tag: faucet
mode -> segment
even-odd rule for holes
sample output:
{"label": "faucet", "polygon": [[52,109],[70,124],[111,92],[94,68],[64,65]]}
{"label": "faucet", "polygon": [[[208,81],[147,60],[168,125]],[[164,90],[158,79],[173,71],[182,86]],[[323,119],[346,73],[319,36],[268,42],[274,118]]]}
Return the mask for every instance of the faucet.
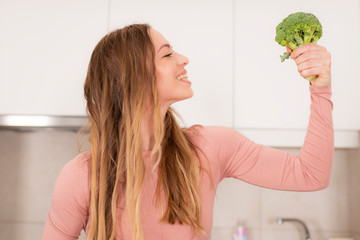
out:
{"label": "faucet", "polygon": [[288,222],[286,221],[292,222],[296,222],[300,224],[301,224],[304,229],[305,233],[305,240],[311,240],[310,238],[310,234],[308,229],[305,223],[299,219],[293,218],[278,218],[277,221],[278,224],[281,225],[284,223],[282,222]]}

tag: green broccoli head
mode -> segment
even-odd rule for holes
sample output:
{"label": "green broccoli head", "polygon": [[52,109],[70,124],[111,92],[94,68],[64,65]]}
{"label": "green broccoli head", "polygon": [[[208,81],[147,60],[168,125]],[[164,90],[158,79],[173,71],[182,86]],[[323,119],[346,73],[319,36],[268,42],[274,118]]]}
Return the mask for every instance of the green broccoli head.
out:
{"label": "green broccoli head", "polygon": [[[275,40],[282,46],[288,46],[293,50],[302,45],[309,43],[316,43],[321,38],[322,34],[322,27],[317,17],[311,13],[297,12],[292,14],[291,14],[282,21],[276,28],[276,35]],[[289,58],[290,54],[286,52],[281,56],[281,62]]]}

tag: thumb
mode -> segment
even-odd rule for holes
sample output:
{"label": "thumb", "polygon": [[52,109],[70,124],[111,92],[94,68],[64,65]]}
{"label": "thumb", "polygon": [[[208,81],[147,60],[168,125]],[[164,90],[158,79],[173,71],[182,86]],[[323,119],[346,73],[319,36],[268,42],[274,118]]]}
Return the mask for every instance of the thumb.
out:
{"label": "thumb", "polygon": [[292,51],[292,49],[290,47],[286,46],[286,49],[287,53],[291,53]]}

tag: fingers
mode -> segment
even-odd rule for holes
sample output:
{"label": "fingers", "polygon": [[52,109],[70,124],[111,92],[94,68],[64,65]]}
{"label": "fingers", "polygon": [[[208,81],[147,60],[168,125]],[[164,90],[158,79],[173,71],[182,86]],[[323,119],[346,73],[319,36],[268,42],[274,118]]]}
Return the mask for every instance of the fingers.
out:
{"label": "fingers", "polygon": [[314,67],[307,69],[301,71],[300,74],[301,76],[305,78],[305,77],[317,75],[321,77],[328,77],[329,74],[330,76],[330,69],[326,66],[321,66],[319,67]]}
{"label": "fingers", "polygon": [[313,43],[309,43],[301,46],[297,48],[292,52],[291,57],[292,59],[296,59],[298,57],[302,54],[309,51],[327,51],[326,48]]}
{"label": "fingers", "polygon": [[297,58],[295,61],[298,67],[298,71],[300,72],[306,69],[308,69],[314,67],[329,66],[331,65],[331,61],[330,58],[324,57],[323,58],[322,54],[318,55],[307,54],[307,56],[300,56],[298,60]]}
{"label": "fingers", "polygon": [[320,46],[312,43],[310,43],[299,47],[292,52],[291,57],[294,60],[298,67],[298,71],[302,77],[305,77],[315,75],[319,75],[325,77],[330,76],[331,68],[331,56],[325,47]]}
{"label": "fingers", "polygon": [[292,49],[290,47],[286,46],[286,49],[287,53],[291,53],[292,51]]}
{"label": "fingers", "polygon": [[297,65],[299,65],[311,59],[321,59],[325,58],[325,54],[321,51],[315,50],[314,51],[310,51],[302,53],[303,54],[296,56],[298,57],[293,60],[295,61]]}

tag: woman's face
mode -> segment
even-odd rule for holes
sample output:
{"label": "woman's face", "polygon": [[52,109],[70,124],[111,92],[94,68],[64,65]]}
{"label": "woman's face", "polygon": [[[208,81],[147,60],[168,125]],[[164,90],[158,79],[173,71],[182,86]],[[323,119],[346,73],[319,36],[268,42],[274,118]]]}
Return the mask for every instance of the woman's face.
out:
{"label": "woman's face", "polygon": [[155,63],[156,73],[157,87],[159,96],[160,104],[168,106],[175,102],[187,99],[193,96],[193,92],[191,88],[191,82],[188,80],[186,71],[184,67],[188,64],[189,60],[184,56],[174,51],[169,43],[160,33],[155,30],[150,28],[150,36],[152,40],[154,46],[155,52]]}

